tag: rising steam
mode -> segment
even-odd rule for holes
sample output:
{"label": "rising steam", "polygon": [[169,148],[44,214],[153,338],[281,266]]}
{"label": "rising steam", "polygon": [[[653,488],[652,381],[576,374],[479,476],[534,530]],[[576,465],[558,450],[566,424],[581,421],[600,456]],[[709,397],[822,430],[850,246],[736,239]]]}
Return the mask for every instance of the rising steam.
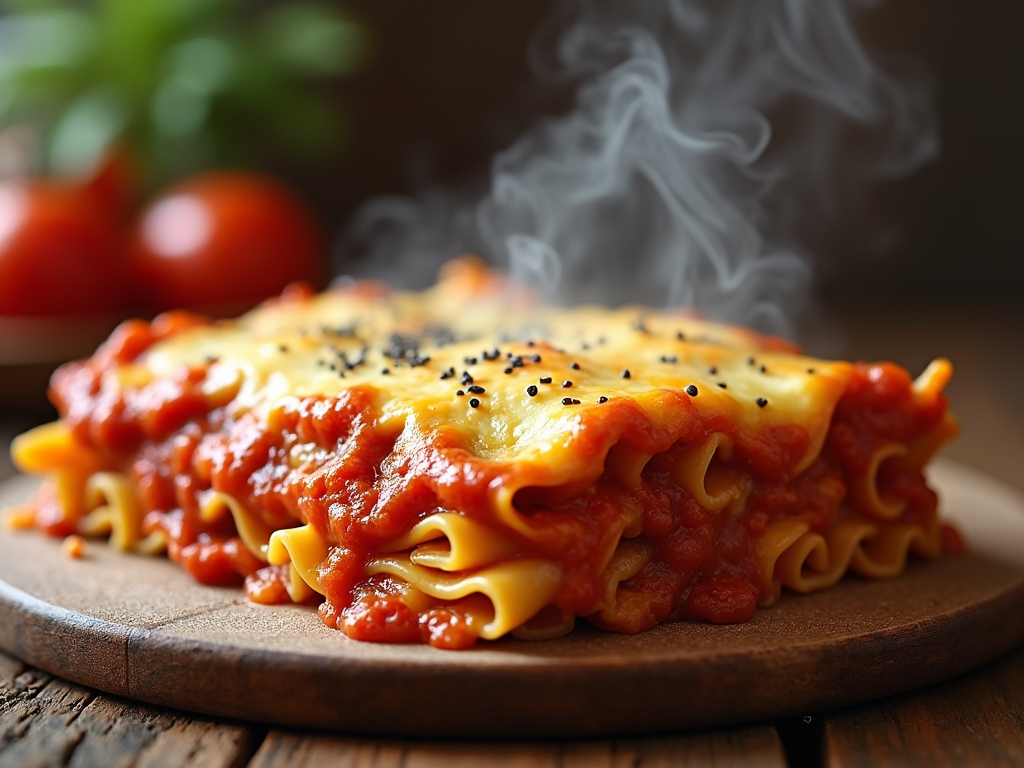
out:
{"label": "rising steam", "polygon": [[784,332],[808,292],[812,263],[797,247],[797,235],[830,214],[828,204],[837,181],[901,175],[934,156],[939,145],[925,89],[902,82],[878,68],[854,34],[852,18],[866,0],[697,0],[610,2],[581,1],[564,7],[530,52],[539,76],[580,82],[575,109],[568,115],[542,122],[494,159],[489,194],[467,205],[440,191],[417,201],[384,197],[369,202],[356,217],[352,234],[368,253],[369,268],[428,283],[440,262],[466,250],[476,250],[551,301],[686,305],[714,318]]}

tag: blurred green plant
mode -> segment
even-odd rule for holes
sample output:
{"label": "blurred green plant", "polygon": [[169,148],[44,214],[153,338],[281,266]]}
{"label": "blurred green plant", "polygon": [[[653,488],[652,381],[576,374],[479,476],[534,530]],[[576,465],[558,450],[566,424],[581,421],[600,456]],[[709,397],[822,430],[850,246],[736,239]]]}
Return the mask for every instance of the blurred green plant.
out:
{"label": "blurred green plant", "polygon": [[87,174],[111,146],[123,146],[141,166],[147,185],[159,184],[209,166],[255,166],[266,151],[298,162],[321,163],[338,155],[345,141],[344,111],[326,89],[330,81],[355,72],[366,59],[370,37],[362,24],[335,4],[308,0],[283,3],[217,0],[0,0],[0,130],[12,126],[32,129],[40,140],[42,171],[58,174]]}

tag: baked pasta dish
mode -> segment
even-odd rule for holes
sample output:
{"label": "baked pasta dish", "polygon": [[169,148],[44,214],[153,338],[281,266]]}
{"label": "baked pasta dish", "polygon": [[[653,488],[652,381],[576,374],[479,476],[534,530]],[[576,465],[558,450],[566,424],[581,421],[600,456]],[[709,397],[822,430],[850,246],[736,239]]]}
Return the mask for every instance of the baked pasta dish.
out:
{"label": "baked pasta dish", "polygon": [[61,419],[17,437],[11,450],[20,469],[48,477],[28,506],[8,512],[9,523],[55,534],[108,537],[118,549],[166,555],[201,583],[243,584],[248,597],[260,603],[301,602],[318,605],[321,620],[356,640],[423,643],[453,650],[510,634],[527,639],[553,638],[569,632],[579,618],[610,631],[635,634],[665,621],[742,622],[779,600],[784,589],[805,593],[830,587],[850,572],[873,579],[897,576],[912,555],[931,558],[962,548],[956,532],[941,523],[922,468],[956,429],[942,391],[952,372],[946,360],[935,361],[915,380],[897,365],[838,362],[806,358],[787,342],[675,312],[644,309],[544,309],[473,259],[449,263],[435,287],[421,294],[394,292],[374,282],[351,282],[319,296],[297,287],[235,321],[212,321],[182,312],[122,324],[91,359],[64,365],[54,376],[50,393]]}

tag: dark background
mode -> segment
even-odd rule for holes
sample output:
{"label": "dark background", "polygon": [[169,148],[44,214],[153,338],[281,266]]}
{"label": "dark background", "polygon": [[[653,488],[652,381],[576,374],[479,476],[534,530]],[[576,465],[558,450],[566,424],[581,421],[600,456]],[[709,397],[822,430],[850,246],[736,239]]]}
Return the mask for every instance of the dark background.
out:
{"label": "dark background", "polygon": [[[1024,52],[1024,3],[1020,0],[888,0],[862,15],[860,31],[869,48],[906,54],[920,62],[932,77],[943,146],[939,159],[906,179],[872,187],[865,208],[842,211],[817,240],[806,244],[816,259],[820,299],[826,304],[909,304],[939,300],[966,305],[1017,306],[1024,283],[1022,189],[1024,178]],[[351,117],[350,148],[340,167],[321,170],[299,179],[314,195],[327,220],[337,229],[364,198],[381,193],[414,193],[434,185],[469,187],[484,184],[490,156],[509,144],[539,116],[567,110],[573,93],[537,83],[528,69],[525,52],[529,37],[553,7],[547,0],[481,3],[476,0],[388,0],[358,0],[345,4],[372,24],[376,52],[365,70],[338,89]]]}

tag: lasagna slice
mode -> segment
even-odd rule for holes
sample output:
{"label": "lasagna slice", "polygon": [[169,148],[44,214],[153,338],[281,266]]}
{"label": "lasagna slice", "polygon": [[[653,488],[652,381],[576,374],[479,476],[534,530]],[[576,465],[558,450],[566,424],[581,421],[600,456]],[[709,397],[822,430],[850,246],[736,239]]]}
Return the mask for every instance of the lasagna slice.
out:
{"label": "lasagna slice", "polygon": [[450,263],[435,287],[421,294],[392,292],[376,283],[354,282],[317,296],[296,288],[233,322],[213,322],[178,312],[122,325],[92,358],[61,367],[50,392],[62,418],[16,439],[12,454],[22,470],[50,476],[30,505],[11,519],[56,534],[108,535],[120,549],[165,553],[203,584],[242,584],[255,601],[318,603],[321,619],[353,639],[461,648],[509,634],[538,640],[567,633],[579,617],[609,631],[635,633],[672,619],[740,623],[778,600],[784,587],[801,593],[827,588],[851,571],[874,579],[898,575],[911,554],[929,558],[962,548],[955,531],[942,525],[921,469],[956,428],[942,392],[952,368],[940,359],[915,380],[897,365],[823,361],[802,356],[786,342],[672,312],[633,308],[554,310],[540,307],[475,260]]}

